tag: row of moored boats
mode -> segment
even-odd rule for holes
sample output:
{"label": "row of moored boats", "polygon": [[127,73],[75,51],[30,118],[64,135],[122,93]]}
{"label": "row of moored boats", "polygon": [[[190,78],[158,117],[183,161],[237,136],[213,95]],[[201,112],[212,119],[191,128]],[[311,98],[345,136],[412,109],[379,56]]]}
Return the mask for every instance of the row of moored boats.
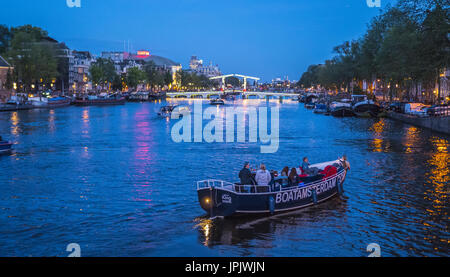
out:
{"label": "row of moored boats", "polygon": [[11,97],[6,103],[0,104],[0,111],[8,111],[27,110],[39,108],[54,108],[67,106],[72,105],[84,106],[95,105],[118,105],[125,104],[126,99],[123,95],[119,94],[112,94],[102,93],[98,95],[89,95],[74,97],[73,98],[69,97],[60,96],[54,97],[28,97],[20,96],[16,95]]}
{"label": "row of moored boats", "polygon": [[315,113],[330,115],[337,117],[350,117],[354,116],[363,117],[383,117],[385,114],[385,110],[379,105],[373,101],[368,99],[366,95],[352,95],[350,99],[344,98],[334,101],[330,101],[326,99],[321,99],[317,94],[311,93],[301,97],[299,97],[299,101],[305,103],[305,107],[309,109],[313,109]]}

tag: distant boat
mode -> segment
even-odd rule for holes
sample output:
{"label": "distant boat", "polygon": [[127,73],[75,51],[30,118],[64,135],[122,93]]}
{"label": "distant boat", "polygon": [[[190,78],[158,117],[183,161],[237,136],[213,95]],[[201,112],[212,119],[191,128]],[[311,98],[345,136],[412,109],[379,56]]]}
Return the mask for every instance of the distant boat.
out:
{"label": "distant boat", "polygon": [[12,96],[5,104],[0,104],[0,111],[10,111],[27,110],[32,109],[35,107],[30,103],[32,102],[25,101],[22,99],[16,96]]}
{"label": "distant boat", "polygon": [[176,111],[178,112],[180,116],[184,116],[182,115],[191,111],[190,110],[188,107],[184,106],[172,105],[167,105],[169,106],[165,106],[161,107],[158,113],[158,116],[166,118],[169,117],[171,117],[172,113],[175,109],[177,109]]}
{"label": "distant boat", "polygon": [[104,105],[121,105],[125,104],[126,99],[122,96],[117,94],[111,95],[103,94],[98,95],[100,96],[90,96],[79,98],[74,101],[75,105],[82,106]]}
{"label": "distant boat", "polygon": [[29,98],[29,100],[34,107],[39,108],[52,108],[68,106],[70,105],[71,101],[70,99],[63,97],[53,97],[49,98],[45,97],[31,97],[33,98]]}
{"label": "distant boat", "polygon": [[319,98],[317,94],[313,93],[311,93],[307,95],[304,100],[305,104],[305,108],[310,109],[314,109],[317,102]]}
{"label": "distant boat", "polygon": [[352,106],[349,100],[343,100],[340,102],[334,102],[330,105],[330,109],[331,115],[335,116],[336,117],[350,117],[355,116],[355,114],[352,108]]}
{"label": "distant boat", "polygon": [[373,101],[372,100],[368,100],[366,95],[352,95],[353,109],[354,113],[359,117],[378,117],[383,111],[383,109],[377,104]]}
{"label": "distant boat", "polygon": [[211,99],[210,102],[211,105],[224,105],[225,103],[226,102],[222,99]]}
{"label": "distant boat", "polygon": [[305,108],[310,109],[314,109],[315,107],[315,103],[305,103]]}
{"label": "distant boat", "polygon": [[313,112],[315,113],[324,114],[328,112],[328,108],[326,104],[316,104]]}
{"label": "distant boat", "polygon": [[166,93],[165,91],[161,91],[159,92],[149,92],[148,95],[148,100],[153,100],[164,99],[166,97]]}
{"label": "distant boat", "polygon": [[12,150],[12,147],[13,143],[6,141],[2,140],[1,136],[0,138],[0,154],[2,154],[8,152]]}

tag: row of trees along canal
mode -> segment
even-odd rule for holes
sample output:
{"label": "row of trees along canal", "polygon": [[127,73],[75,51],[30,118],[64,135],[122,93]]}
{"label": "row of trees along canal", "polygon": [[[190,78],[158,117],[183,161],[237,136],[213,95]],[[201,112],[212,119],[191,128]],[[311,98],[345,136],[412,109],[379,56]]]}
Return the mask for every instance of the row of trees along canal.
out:
{"label": "row of trees along canal", "polygon": [[[59,43],[48,36],[48,32],[38,27],[27,25],[9,28],[4,25],[0,25],[0,55],[8,60],[14,69],[8,72],[5,88],[9,90],[13,88],[20,92],[30,92],[42,87],[62,90],[64,83],[68,86],[68,59],[64,57],[64,51],[68,51],[68,47],[63,43]],[[174,77],[171,72],[155,65],[152,61],[144,63],[141,68],[135,67],[128,69],[127,74],[118,74],[112,61],[108,59],[98,58],[91,66],[89,70],[89,78],[93,85],[99,89],[117,90],[136,89],[141,83],[151,90],[157,90],[170,85],[188,90],[193,89],[205,89],[210,88],[215,84],[205,76],[186,71],[177,71]],[[226,82],[233,84],[240,81],[236,78],[230,77]]]}
{"label": "row of trees along canal", "polygon": [[[331,90],[356,92],[361,91],[363,79],[371,84],[376,80],[382,87],[383,96],[391,101],[395,97],[414,99],[424,98],[430,102],[438,100],[441,95],[440,79],[449,65],[450,53],[449,36],[450,32],[449,17],[449,0],[405,0],[392,7],[387,7],[383,13],[373,19],[369,25],[366,33],[359,40],[347,41],[334,48],[334,57],[320,65],[310,65],[299,81],[299,85],[306,88],[319,85]],[[436,83],[440,84],[437,91],[435,89]]]}

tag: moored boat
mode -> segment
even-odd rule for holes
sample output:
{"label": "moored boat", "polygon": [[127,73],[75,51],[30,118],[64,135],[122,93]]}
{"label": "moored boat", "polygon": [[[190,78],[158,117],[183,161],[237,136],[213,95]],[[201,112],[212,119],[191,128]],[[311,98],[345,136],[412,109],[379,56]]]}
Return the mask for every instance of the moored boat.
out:
{"label": "moored boat", "polygon": [[3,111],[11,111],[26,110],[33,109],[34,107],[30,101],[27,101],[26,97],[15,95],[17,96],[11,96],[11,97],[6,103],[2,104],[0,104],[0,112]]}
{"label": "moored boat", "polygon": [[218,98],[219,99],[211,99],[210,101],[210,105],[224,105],[225,103],[226,102],[222,99]]}
{"label": "moored boat", "polygon": [[367,99],[367,96],[363,95],[352,95],[353,109],[354,112],[356,116],[361,117],[379,117],[383,110],[380,106],[373,101]]}
{"label": "moored boat", "polygon": [[326,104],[316,104],[313,112],[315,113],[324,114],[328,113],[328,108]]}
{"label": "moored boat", "polygon": [[49,98],[45,97],[31,97],[33,98],[29,98],[29,100],[35,108],[52,108],[68,106],[71,104],[71,100],[69,98],[61,97],[53,97]]}
{"label": "moored boat", "polygon": [[12,146],[14,144],[8,141],[4,141],[0,136],[0,154],[6,153],[11,151],[12,150]]}
{"label": "moored boat", "polygon": [[288,186],[283,185],[283,181],[287,177],[276,177],[268,186],[254,185],[244,185],[218,180],[206,180],[197,182],[197,187],[198,199],[201,207],[212,217],[218,216],[225,217],[240,215],[271,214],[284,212],[302,208],[323,202],[343,192],[343,185],[347,171],[344,165],[345,161],[339,160],[312,165],[320,170],[320,174],[313,176],[300,175],[299,183]]}
{"label": "moored boat", "polygon": [[305,108],[310,109],[314,109],[316,104],[314,103],[312,103],[308,102],[310,103],[305,103]]}
{"label": "moored boat", "polygon": [[305,100],[305,108],[310,109],[314,109],[317,102],[319,98],[317,94],[313,93],[311,93],[306,96],[304,102]]}
{"label": "moored boat", "polygon": [[117,94],[109,95],[105,94],[101,94],[98,96],[90,96],[79,98],[74,101],[75,105],[82,106],[103,105],[121,105],[125,104],[125,98]]}
{"label": "moored boat", "polygon": [[336,117],[350,117],[355,116],[355,114],[351,105],[348,101],[342,100],[342,102],[333,102],[330,106],[330,114]]}
{"label": "moored boat", "polygon": [[178,112],[180,116],[184,116],[182,115],[191,111],[190,110],[188,107],[184,106],[172,105],[167,105],[169,106],[165,106],[161,107],[158,113],[158,116],[166,118],[171,116],[174,111]]}

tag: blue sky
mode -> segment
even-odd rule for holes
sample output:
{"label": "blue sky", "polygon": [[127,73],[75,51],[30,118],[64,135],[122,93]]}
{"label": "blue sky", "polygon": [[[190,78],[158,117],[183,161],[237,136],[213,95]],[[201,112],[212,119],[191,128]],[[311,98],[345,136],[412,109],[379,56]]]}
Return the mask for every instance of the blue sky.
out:
{"label": "blue sky", "polygon": [[[333,46],[337,45],[346,40],[356,39],[364,33],[371,18],[381,13],[379,8],[369,8],[364,0],[230,0],[226,1],[218,0],[81,0],[82,8],[68,8],[65,0],[1,0],[2,16],[0,23],[12,26],[31,24],[46,29],[53,38],[65,42],[71,49],[88,50],[95,54],[99,54],[104,50],[124,51],[124,41],[130,41],[130,48],[134,50],[147,49],[153,54],[167,57],[187,67],[191,54],[220,65],[222,73],[240,73],[260,77],[266,81],[279,77],[287,76],[292,80],[297,80],[311,63],[320,63],[330,57]],[[381,0],[383,7],[395,0]]]}

